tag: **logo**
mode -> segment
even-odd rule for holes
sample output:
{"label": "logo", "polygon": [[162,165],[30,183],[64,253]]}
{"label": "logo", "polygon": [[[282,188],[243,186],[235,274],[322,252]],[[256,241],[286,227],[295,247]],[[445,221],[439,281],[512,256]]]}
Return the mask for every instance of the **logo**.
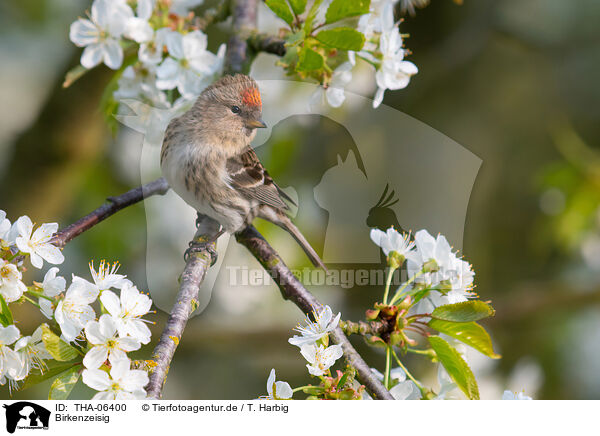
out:
{"label": "logo", "polygon": [[4,405],[6,416],[6,428],[9,433],[14,433],[16,429],[48,429],[49,421],[51,412],[45,408],[32,402],[21,401],[8,405]]}

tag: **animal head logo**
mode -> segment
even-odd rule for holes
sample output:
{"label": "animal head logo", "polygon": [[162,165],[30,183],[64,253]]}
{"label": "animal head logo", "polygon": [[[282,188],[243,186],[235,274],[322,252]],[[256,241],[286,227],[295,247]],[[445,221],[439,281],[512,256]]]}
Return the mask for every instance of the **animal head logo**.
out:
{"label": "animal head logo", "polygon": [[48,429],[51,412],[43,407],[34,403],[25,401],[21,401],[8,405],[4,405],[6,417],[6,428],[9,433],[14,433],[16,428],[37,429]]}

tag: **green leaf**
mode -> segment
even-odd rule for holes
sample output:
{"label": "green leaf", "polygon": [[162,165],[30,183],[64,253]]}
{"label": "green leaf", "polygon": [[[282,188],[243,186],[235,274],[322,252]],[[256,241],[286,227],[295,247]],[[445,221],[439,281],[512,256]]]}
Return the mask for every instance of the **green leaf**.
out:
{"label": "green leaf", "polygon": [[347,379],[348,381],[349,373],[347,372],[345,372],[338,382],[337,386],[338,390],[343,388],[346,383]]}
{"label": "green leaf", "polygon": [[332,23],[348,17],[356,16],[366,14],[369,12],[370,0],[333,0],[326,12],[326,24]]}
{"label": "green leaf", "polygon": [[305,34],[303,30],[302,29],[297,32],[288,34],[285,38],[286,44],[287,47],[296,45],[305,39]]}
{"label": "green leaf", "polygon": [[25,380],[23,385],[18,390],[23,390],[38,384],[56,376],[72,368],[76,367],[80,368],[81,362],[72,362],[68,363],[53,361],[47,361],[47,368],[44,369],[43,373],[36,369],[31,372]]}
{"label": "green leaf", "polygon": [[77,366],[75,366],[63,372],[55,379],[50,388],[48,399],[51,400],[66,400],[69,396],[76,383],[77,383],[81,374],[81,369]]}
{"label": "green leaf", "polygon": [[6,327],[15,323],[14,322],[11,311],[2,295],[0,295],[0,323],[5,327]]}
{"label": "green leaf", "polygon": [[431,319],[428,323],[429,326],[438,332],[443,333],[456,339],[470,346],[491,358],[496,359],[502,357],[494,352],[490,337],[483,327],[474,322],[464,323],[460,323],[435,319]]}
{"label": "green leaf", "polygon": [[59,338],[56,334],[52,332],[47,324],[42,324],[42,340],[48,352],[55,360],[65,362],[75,359],[79,354],[77,350],[73,347]]}
{"label": "green leaf", "polygon": [[312,30],[313,23],[320,6],[323,0],[315,0],[312,5],[306,17],[303,27],[303,29],[307,35],[311,34]]}
{"label": "green leaf", "polygon": [[328,46],[339,49],[357,51],[361,50],[365,41],[364,35],[356,30],[348,27],[337,27],[332,29],[322,31],[316,34],[315,38],[322,43]]}
{"label": "green leaf", "polygon": [[293,12],[297,15],[299,15],[303,13],[306,7],[307,1],[308,0],[289,0],[289,2],[292,8]]}
{"label": "green leaf", "polygon": [[476,380],[471,370],[459,353],[444,340],[438,336],[430,336],[428,339],[431,346],[436,353],[437,357],[452,379],[465,394],[470,399],[479,400],[479,393]]}
{"label": "green leaf", "polygon": [[323,67],[324,63],[323,56],[317,52],[309,48],[305,47],[300,50],[299,55],[299,60],[295,70],[302,72],[305,72],[317,70]]}
{"label": "green leaf", "polygon": [[293,21],[294,18],[292,13],[286,0],[265,0],[266,5],[279,17],[283,20],[290,25]]}
{"label": "green leaf", "polygon": [[468,301],[445,305],[437,307],[431,314],[432,318],[449,321],[458,322],[471,322],[495,315],[495,311],[491,306],[484,302],[479,300],[471,300]]}

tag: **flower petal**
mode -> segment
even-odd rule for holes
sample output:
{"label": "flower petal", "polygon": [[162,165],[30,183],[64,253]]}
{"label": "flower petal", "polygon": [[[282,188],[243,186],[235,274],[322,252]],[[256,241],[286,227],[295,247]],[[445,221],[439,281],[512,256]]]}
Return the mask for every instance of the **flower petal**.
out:
{"label": "flower petal", "polygon": [[97,369],[85,369],[82,374],[82,380],[85,384],[93,389],[100,391],[106,390],[110,387],[111,383],[109,376],[105,371]]}
{"label": "flower petal", "polygon": [[84,50],[80,59],[81,65],[88,69],[94,68],[95,66],[99,65],[103,58],[104,52],[103,45],[99,43],[94,43],[87,46]]}
{"label": "flower petal", "polygon": [[83,47],[95,43],[99,41],[99,32],[96,26],[89,20],[81,18],[71,24],[70,28],[69,37],[72,42],[79,47]]}
{"label": "flower petal", "polygon": [[118,317],[121,315],[121,306],[120,299],[116,295],[116,294],[111,291],[104,291],[100,297],[100,301],[111,316]]}
{"label": "flower petal", "polygon": [[123,60],[123,51],[121,46],[117,40],[112,38],[107,38],[104,43],[103,56],[103,60],[106,65],[111,69],[116,70],[120,68],[122,64]]}
{"label": "flower petal", "polygon": [[138,391],[144,387],[148,382],[148,376],[146,372],[142,370],[130,370],[128,373],[126,378],[121,380],[121,386],[127,391],[133,392],[134,391]]}
{"label": "flower petal", "polygon": [[96,369],[100,367],[106,360],[108,356],[108,351],[106,347],[102,346],[95,346],[85,354],[83,361],[84,366],[89,369]]}

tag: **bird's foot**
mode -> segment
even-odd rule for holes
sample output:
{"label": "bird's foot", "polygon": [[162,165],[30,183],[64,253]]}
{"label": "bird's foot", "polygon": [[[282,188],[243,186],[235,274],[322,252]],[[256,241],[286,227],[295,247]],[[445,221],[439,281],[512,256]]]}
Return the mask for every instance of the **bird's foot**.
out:
{"label": "bird's foot", "polygon": [[218,258],[218,254],[215,247],[214,242],[216,241],[197,241],[195,240],[190,242],[188,248],[184,254],[184,260],[187,262],[192,254],[206,251],[211,257],[211,267],[217,262]]}

